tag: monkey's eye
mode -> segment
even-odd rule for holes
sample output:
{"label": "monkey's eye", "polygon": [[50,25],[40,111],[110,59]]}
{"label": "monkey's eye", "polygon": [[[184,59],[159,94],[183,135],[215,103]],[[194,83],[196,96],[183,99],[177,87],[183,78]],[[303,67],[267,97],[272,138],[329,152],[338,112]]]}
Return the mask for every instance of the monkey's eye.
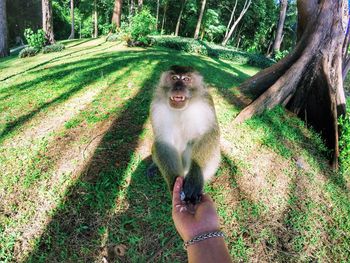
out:
{"label": "monkey's eye", "polygon": [[173,75],[172,78],[172,80],[179,80],[179,76],[175,75]]}
{"label": "monkey's eye", "polygon": [[190,78],[191,77],[185,76],[181,78],[186,82],[187,82],[191,80]]}

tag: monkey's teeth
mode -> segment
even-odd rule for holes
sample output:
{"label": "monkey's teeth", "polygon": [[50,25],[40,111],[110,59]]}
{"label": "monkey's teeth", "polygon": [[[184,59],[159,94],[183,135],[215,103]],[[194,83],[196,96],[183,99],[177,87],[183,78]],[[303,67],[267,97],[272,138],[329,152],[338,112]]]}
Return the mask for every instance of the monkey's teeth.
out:
{"label": "monkey's teeth", "polygon": [[177,102],[184,101],[185,101],[185,97],[183,96],[172,96],[171,99],[172,100]]}

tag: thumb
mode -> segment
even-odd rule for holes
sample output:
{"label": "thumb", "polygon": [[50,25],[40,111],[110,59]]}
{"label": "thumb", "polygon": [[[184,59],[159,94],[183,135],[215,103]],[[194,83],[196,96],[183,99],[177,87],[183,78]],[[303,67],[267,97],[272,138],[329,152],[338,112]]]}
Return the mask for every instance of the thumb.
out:
{"label": "thumb", "polygon": [[183,182],[183,177],[177,177],[174,185],[173,192],[173,198],[172,202],[174,207],[177,205],[181,205],[180,193],[182,188]]}

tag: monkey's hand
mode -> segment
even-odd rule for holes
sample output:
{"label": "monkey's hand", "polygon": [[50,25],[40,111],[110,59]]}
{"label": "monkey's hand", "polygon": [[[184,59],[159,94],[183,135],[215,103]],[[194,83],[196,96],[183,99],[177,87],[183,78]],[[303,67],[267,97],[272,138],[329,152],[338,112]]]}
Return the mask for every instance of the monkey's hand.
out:
{"label": "monkey's hand", "polygon": [[183,189],[181,195],[182,199],[187,203],[197,204],[201,201],[203,186],[203,182],[202,178],[199,178],[195,176],[187,175],[184,180]]}
{"label": "monkey's hand", "polygon": [[196,204],[200,202],[201,201],[202,193],[202,188],[195,184],[194,184],[192,180],[187,180],[189,179],[185,178],[183,192],[182,190],[183,195],[182,193],[183,202],[184,201],[187,203]]}

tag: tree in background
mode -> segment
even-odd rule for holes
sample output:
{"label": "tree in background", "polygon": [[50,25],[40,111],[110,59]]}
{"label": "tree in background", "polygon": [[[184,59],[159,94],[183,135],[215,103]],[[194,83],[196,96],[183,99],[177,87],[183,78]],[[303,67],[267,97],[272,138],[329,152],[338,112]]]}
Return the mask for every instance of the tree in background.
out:
{"label": "tree in background", "polygon": [[[272,42],[274,39],[274,34],[276,26],[276,22],[278,21],[278,6],[275,0],[254,0],[239,24],[238,25],[231,38],[231,42],[235,45],[240,41],[240,48],[245,51],[256,53],[265,54],[271,44],[272,48]],[[243,4],[240,0],[236,9],[240,10],[243,8]],[[290,43],[289,38],[288,41],[284,41],[284,43]],[[288,39],[291,35],[289,33],[287,37]]]}
{"label": "tree in background", "polygon": [[175,36],[178,36],[179,31],[182,17],[183,11],[185,7],[186,3],[186,0],[183,0],[182,3],[179,15],[177,20],[175,32]]}
{"label": "tree in background", "polygon": [[314,127],[325,139],[327,146],[333,150],[332,163],[334,167],[338,168],[339,146],[338,139],[339,135],[338,126],[338,117],[346,114],[346,103],[343,82],[342,70],[345,38],[348,25],[348,0],[299,0],[297,4],[298,12],[298,42],[292,53],[271,67],[261,71],[241,85],[241,90],[255,95],[257,98],[244,109],[240,113],[236,118],[236,122],[241,122],[266,109],[272,108],[278,104],[284,105]]}
{"label": "tree in background", "polygon": [[166,19],[166,15],[168,7],[168,0],[166,0],[164,1],[163,10],[162,24],[161,27],[161,34],[163,33]]}
{"label": "tree in background", "polygon": [[70,35],[68,39],[74,39],[75,37],[74,21],[74,0],[70,0],[70,5],[71,21],[71,31]]}
{"label": "tree in background", "polygon": [[206,0],[202,0],[202,3],[200,11],[199,16],[196,27],[194,35],[194,39],[198,39],[200,30],[201,24],[203,17],[206,5]]}
{"label": "tree in background", "polygon": [[52,5],[51,0],[42,0],[42,24],[48,44],[53,44],[55,43],[53,27],[52,7]]}
{"label": "tree in background", "polygon": [[96,1],[98,0],[94,0],[93,18],[94,24],[93,37],[96,38],[98,37],[98,18],[97,7],[97,3]]}
{"label": "tree in background", "polygon": [[138,12],[142,12],[141,11],[143,7],[143,0],[138,0]]}
{"label": "tree in background", "polygon": [[[233,21],[233,19],[230,19],[228,26],[229,29],[222,42],[222,45],[226,47],[227,43],[231,37],[238,24],[241,20],[249,8],[251,4],[251,0],[245,0],[244,6],[243,7],[238,18]],[[237,0],[231,14],[231,18],[233,18],[235,13],[237,4]],[[233,24],[230,24],[231,23]]]}
{"label": "tree in background", "polygon": [[8,33],[7,24],[6,5],[6,0],[0,0],[0,57],[4,57],[9,55],[8,42]]}
{"label": "tree in background", "polygon": [[121,25],[121,21],[122,5],[122,0],[115,0],[114,8],[112,18],[112,24],[116,26],[117,29],[119,29]]}
{"label": "tree in background", "polygon": [[287,10],[288,0],[280,0],[280,10],[279,19],[277,27],[276,34],[272,49],[273,55],[274,55],[281,50],[280,49],[283,37],[282,35],[283,33],[284,24],[286,16]]}
{"label": "tree in background", "polygon": [[159,16],[160,2],[160,0],[157,0],[157,4],[156,15],[156,30],[158,30],[158,26]]}
{"label": "tree in background", "polygon": [[135,0],[130,0],[129,9],[129,15],[132,16],[135,14]]}

